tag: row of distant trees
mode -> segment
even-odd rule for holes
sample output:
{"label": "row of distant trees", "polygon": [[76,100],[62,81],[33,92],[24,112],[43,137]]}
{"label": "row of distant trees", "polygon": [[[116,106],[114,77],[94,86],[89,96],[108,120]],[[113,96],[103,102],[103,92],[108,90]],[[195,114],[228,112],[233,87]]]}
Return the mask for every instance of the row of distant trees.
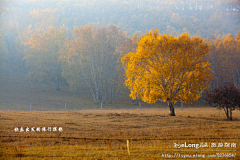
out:
{"label": "row of distant trees", "polygon": [[211,64],[213,71],[213,75],[214,79],[212,84],[212,88],[218,88],[222,85],[228,83],[230,83],[240,88],[239,83],[240,85],[240,35],[240,31],[236,34],[236,38],[232,37],[234,36],[230,34],[228,36],[223,39],[213,38],[207,38],[206,41],[211,47],[211,50],[209,54],[209,60]]}
{"label": "row of distant trees", "polygon": [[[94,103],[107,102],[112,103],[116,92],[120,92],[125,94],[129,94],[124,85],[125,74],[120,61],[123,56],[128,53],[136,51],[138,39],[142,38],[135,35],[132,37],[127,37],[126,32],[122,31],[114,25],[107,27],[86,26],[77,28],[72,32],[73,38],[67,38],[64,28],[60,29],[53,28],[47,31],[40,33],[34,33],[33,29],[30,27],[20,34],[16,39],[14,44],[7,46],[4,38],[0,34],[0,64],[3,72],[7,69],[12,70],[13,66],[20,68],[22,72],[22,77],[26,77],[30,81],[42,84],[43,91],[45,91],[46,84],[54,84],[58,91],[62,84],[68,83],[72,89],[85,91],[85,93],[90,93]],[[213,80],[211,86],[213,88],[218,87],[228,82],[233,84],[238,87],[240,83],[240,32],[238,32],[235,39],[230,33],[226,38],[222,39],[212,37],[204,40],[204,42],[209,45],[211,49],[207,56],[213,71]]]}
{"label": "row of distant trees", "polygon": [[[1,46],[0,62],[2,71],[10,70],[11,74],[13,73],[13,68],[17,67],[21,70],[22,78],[26,77],[31,82],[42,84],[42,89],[44,92],[47,84],[55,85],[56,90],[60,90],[62,84],[63,85],[68,84],[72,90],[80,90],[85,93],[90,93],[94,103],[107,102],[112,103],[116,91],[123,92],[123,83],[124,79],[123,75],[123,71],[119,62],[122,54],[129,51],[133,48],[136,48],[137,36],[133,36],[135,44],[134,46],[128,46],[131,39],[125,37],[127,33],[122,31],[114,25],[107,27],[87,26],[76,28],[72,34],[73,38],[72,39],[66,36],[64,29],[59,29],[53,28],[45,32],[35,33],[31,26],[19,35],[16,39],[15,43],[8,48],[3,38],[0,34]],[[131,47],[130,50],[126,47]]]}
{"label": "row of distant trees", "polygon": [[132,35],[135,33],[142,36],[146,31],[156,26],[162,34],[162,32],[176,36],[184,32],[189,32],[189,34],[206,38],[210,35],[215,35],[220,37],[228,33],[235,35],[239,28],[240,23],[239,19],[240,15],[240,5],[238,0],[194,0],[177,0],[173,1],[165,0],[103,0],[78,1],[74,0],[60,1],[51,1],[51,4],[48,0],[34,1],[18,1],[2,0],[0,4],[1,23],[0,26],[1,31],[5,34],[4,36],[9,38],[9,41],[25,29],[30,25],[39,31],[42,30],[47,30],[49,26],[59,27],[65,25],[69,30],[68,34],[71,36],[71,30],[78,26],[90,25],[95,24],[99,26],[106,26],[110,24],[115,24],[125,31]]}
{"label": "row of distant trees", "polygon": [[45,84],[54,83],[58,91],[60,88],[60,83],[66,81],[72,89],[79,90],[88,90],[93,99],[94,103],[105,102],[107,99],[111,104],[118,84],[118,79],[119,74],[117,73],[118,67],[117,61],[119,60],[120,55],[118,52],[125,39],[125,34],[114,25],[112,25],[107,28],[103,27],[90,26],[80,27],[74,30],[73,33],[74,39],[66,38],[63,30],[54,28],[42,34],[32,34],[29,40],[24,43],[24,54],[22,59],[28,72],[27,76],[30,81],[41,83],[44,91],[45,91]]}

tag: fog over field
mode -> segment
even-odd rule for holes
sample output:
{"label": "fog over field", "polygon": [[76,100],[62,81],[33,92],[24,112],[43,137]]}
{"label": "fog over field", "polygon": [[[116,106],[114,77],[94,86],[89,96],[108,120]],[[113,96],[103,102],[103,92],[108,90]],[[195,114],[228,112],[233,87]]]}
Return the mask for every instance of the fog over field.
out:
{"label": "fog over field", "polygon": [[[240,0],[234,0],[57,0],[0,0],[0,159],[53,159],[175,159],[193,159],[193,150],[196,158],[212,159],[226,158],[239,159],[240,116]],[[207,147],[200,149],[189,147],[183,147],[187,143],[195,146],[200,144]],[[173,146],[182,146],[181,150]],[[44,129],[50,126],[50,130]]]}
{"label": "fog over field", "polygon": [[[238,0],[229,0],[223,1],[213,0],[183,1],[179,0],[171,1],[157,0],[147,1],[143,0],[139,1],[132,0],[120,1],[113,1],[109,0],[105,1],[79,1],[71,0],[53,1],[18,0],[20,1],[2,0],[0,4],[1,23],[0,24],[0,43],[1,51],[0,61],[1,81],[2,91],[10,82],[19,81],[18,87],[22,87],[23,91],[32,90],[25,94],[37,93],[31,89],[24,89],[24,87],[41,87],[43,91],[47,91],[42,95],[47,95],[50,91],[54,93],[54,88],[61,91],[61,93],[71,92],[72,96],[80,97],[83,101],[87,99],[97,104],[101,101],[112,104],[114,102],[130,102],[129,91],[124,83],[125,79],[124,72],[121,62],[121,58],[129,52],[135,52],[138,40],[148,31],[156,27],[158,30],[159,34],[164,33],[175,36],[178,36],[183,33],[187,33],[191,36],[197,36],[203,38],[205,42],[209,45],[211,49],[207,56],[212,68],[214,80],[211,83],[211,88],[220,86],[229,82],[235,85],[239,84],[239,47],[240,5]],[[21,100],[16,103],[20,105],[29,105],[31,100],[27,100],[23,103]],[[14,91],[14,96],[17,101],[21,93]],[[2,103],[6,103],[9,96],[1,99]],[[59,98],[58,102],[62,100],[61,105],[69,101]],[[9,100],[15,107],[14,100]],[[6,88],[13,92],[11,86]],[[29,94],[23,99],[29,99]]]}

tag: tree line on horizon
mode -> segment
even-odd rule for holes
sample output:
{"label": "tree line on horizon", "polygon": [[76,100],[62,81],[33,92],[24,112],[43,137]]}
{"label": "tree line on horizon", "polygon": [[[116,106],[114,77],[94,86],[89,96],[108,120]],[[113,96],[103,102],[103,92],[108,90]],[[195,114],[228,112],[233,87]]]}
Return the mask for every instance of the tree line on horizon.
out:
{"label": "tree line on horizon", "polygon": [[127,31],[129,36],[136,34],[141,37],[143,35],[148,31],[155,27],[159,29],[160,33],[164,33],[171,34],[175,36],[179,35],[184,32],[188,32],[191,36],[199,36],[206,38],[213,35],[220,38],[228,34],[236,35],[239,29],[240,4],[238,0],[198,0],[194,1],[190,0],[176,0],[172,1],[164,0],[109,0],[104,1],[96,0],[83,1],[67,0],[54,0],[50,2],[45,0],[39,1],[34,0],[28,1],[18,1],[2,0],[0,3],[0,10],[1,20],[0,29],[5,38],[12,42],[18,35],[31,25],[34,29],[36,33],[41,33],[49,29],[50,26],[60,28],[64,25],[68,30],[67,35],[73,38],[70,31],[79,26],[91,25],[104,26],[106,27],[111,24],[114,24],[122,29],[122,30]]}

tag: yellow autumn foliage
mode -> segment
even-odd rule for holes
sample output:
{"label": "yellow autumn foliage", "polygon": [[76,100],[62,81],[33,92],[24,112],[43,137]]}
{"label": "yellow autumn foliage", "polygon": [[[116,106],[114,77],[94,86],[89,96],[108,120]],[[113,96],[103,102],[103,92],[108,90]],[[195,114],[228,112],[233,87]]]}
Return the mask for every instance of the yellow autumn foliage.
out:
{"label": "yellow autumn foliage", "polygon": [[203,40],[198,37],[190,37],[186,32],[177,37],[173,37],[172,35],[158,34],[158,30],[152,30],[139,40],[137,49],[135,53],[130,52],[122,58],[122,63],[126,73],[125,85],[130,89],[132,99],[139,98],[148,103],[153,103],[157,101],[161,101],[165,102],[168,98],[174,102],[180,101],[186,103],[198,100],[205,89],[209,87],[212,76],[212,72],[209,62],[205,60],[205,58],[210,49],[208,45],[204,44]]}

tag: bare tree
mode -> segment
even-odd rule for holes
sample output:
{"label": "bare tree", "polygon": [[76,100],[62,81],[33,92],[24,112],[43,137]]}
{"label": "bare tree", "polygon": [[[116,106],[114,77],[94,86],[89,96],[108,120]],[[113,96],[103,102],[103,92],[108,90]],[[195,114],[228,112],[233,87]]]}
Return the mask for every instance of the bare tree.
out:
{"label": "bare tree", "polygon": [[240,108],[240,90],[233,85],[229,84],[228,85],[224,85],[224,86],[220,88],[216,88],[210,91],[207,91],[205,96],[205,100],[211,105],[214,104],[221,109],[224,109],[227,119],[232,120],[232,111],[233,111],[238,108],[239,110]]}

